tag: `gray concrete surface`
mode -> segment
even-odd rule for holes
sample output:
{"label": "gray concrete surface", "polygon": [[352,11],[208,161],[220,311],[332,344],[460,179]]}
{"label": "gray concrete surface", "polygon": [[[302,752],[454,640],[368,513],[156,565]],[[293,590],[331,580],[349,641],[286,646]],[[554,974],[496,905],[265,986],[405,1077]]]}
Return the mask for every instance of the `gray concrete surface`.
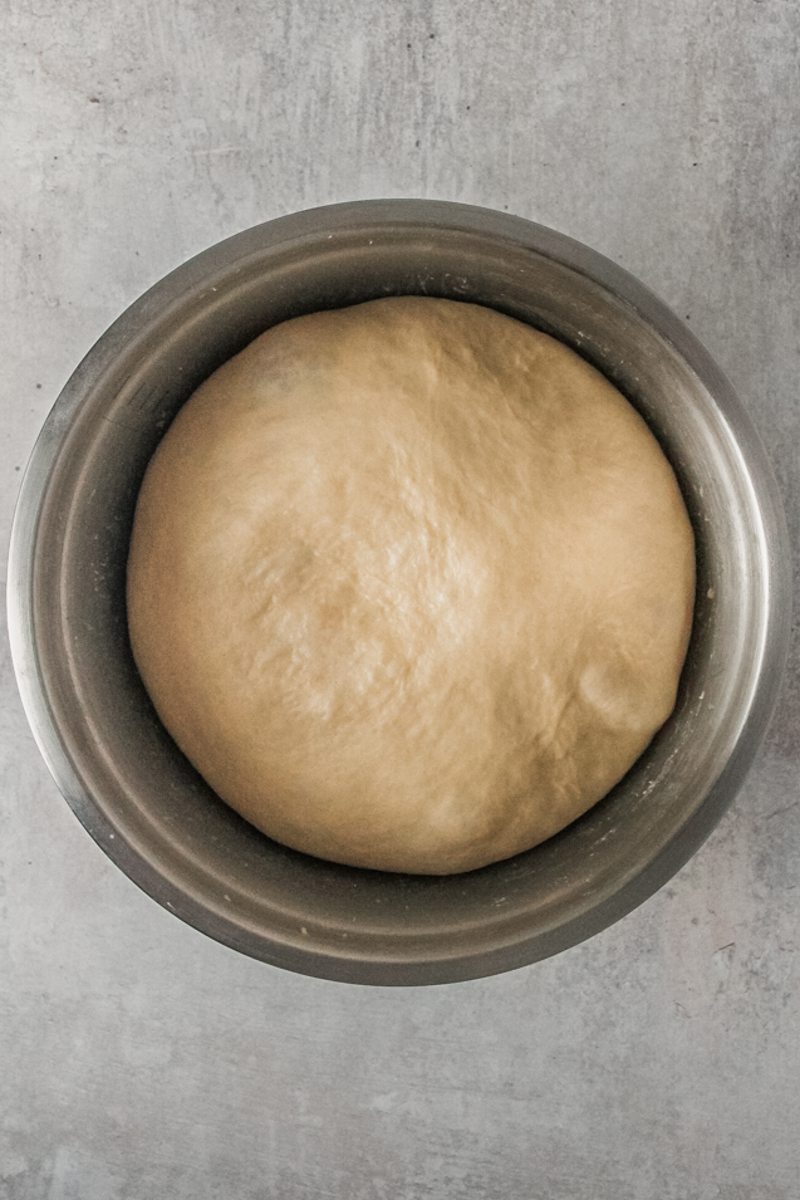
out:
{"label": "gray concrete surface", "polygon": [[[58,796],[27,732],[4,643],[0,647],[0,1196],[5,1200],[311,1200],[502,1197],[508,1200],[789,1200],[800,1198],[800,808],[797,777],[800,704],[796,650],[780,711],[746,789],[714,837],[669,887],[615,928],[555,960],[490,981],[416,991],[366,990],[293,977],[239,957],[196,934],[140,894],[94,847]],[[556,0],[400,0],[384,4],[347,0],[141,0],[3,0],[0,87],[2,525],[7,532],[21,466],[58,388],[92,340],[142,289],[193,252],[240,228],[291,209],[351,197],[414,195],[460,199],[529,215],[591,243],[640,276],[687,318],[742,391],[775,461],[798,539],[799,217],[798,213],[800,10],[793,0],[608,0],[571,4]]]}

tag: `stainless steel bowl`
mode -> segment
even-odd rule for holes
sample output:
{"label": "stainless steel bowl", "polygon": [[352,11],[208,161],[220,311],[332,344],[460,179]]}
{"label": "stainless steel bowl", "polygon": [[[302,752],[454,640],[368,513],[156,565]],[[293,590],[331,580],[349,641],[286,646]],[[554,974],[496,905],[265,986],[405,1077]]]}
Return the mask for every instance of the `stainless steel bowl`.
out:
{"label": "stainless steel bowl", "polygon": [[[687,328],[632,277],[590,249],[543,227],[491,211],[441,202],[389,201],[343,204],[294,215],[256,227],[211,248],[165,278],[127,310],[91,350],[59,396],[35,447],[23,483],[12,535],[9,586],[11,643],[20,689],[36,739],[64,796],[89,833],[132,880],[185,921],[242,952],[289,969],[339,980],[378,984],[438,983],[497,973],[551,955],[599,931],[639,904],[679,869],[713,828],[742,781],[772,709],[787,639],[789,614],[787,537],[778,495],[764,452],[730,386]],[[678,474],[696,531],[699,575],[694,630],[676,711],[638,763],[606,799],[563,833],[526,854],[466,875],[441,878],[399,876],[337,866],[288,850],[256,832],[219,801],[186,761],[158,722],[133,665],[126,630],[123,577],[135,498],[146,463],[175,412],[201,380],[265,328],[291,315],[409,292],[482,302],[555,334],[600,368],[634,402],[659,438]]]}

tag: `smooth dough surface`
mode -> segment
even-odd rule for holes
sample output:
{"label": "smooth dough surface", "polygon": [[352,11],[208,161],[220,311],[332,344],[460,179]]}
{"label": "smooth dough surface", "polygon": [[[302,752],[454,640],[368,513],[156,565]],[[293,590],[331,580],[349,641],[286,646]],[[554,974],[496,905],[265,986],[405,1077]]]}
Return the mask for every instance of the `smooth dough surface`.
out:
{"label": "smooth dough surface", "polygon": [[448,873],[472,869],[531,847],[578,818],[622,777],[672,710],[689,634],[695,587],[692,529],[671,467],[643,421],[615,388],[569,348],[517,321],[474,304],[402,296],[302,317],[272,328],[216,372],[181,409],[149,465],[138,502],[128,568],[129,625],[136,662],[165,727],[219,796],[271,837],[322,858],[395,872]]}

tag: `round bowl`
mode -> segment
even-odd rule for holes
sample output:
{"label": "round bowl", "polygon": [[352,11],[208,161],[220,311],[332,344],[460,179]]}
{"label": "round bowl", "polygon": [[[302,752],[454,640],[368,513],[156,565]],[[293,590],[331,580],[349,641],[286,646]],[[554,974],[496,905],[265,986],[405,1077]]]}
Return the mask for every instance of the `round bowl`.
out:
{"label": "round bowl", "polygon": [[[789,631],[787,537],[778,495],[764,452],[729,384],[687,328],[631,276],[597,253],[553,231],[512,216],[452,203],[403,200],[340,204],[281,218],[241,233],[207,250],[163,279],[127,310],[98,341],[68,382],[41,431],[26,472],[13,527],[9,581],[9,620],[14,663],[28,719],[58,786],[87,831],[133,881],[185,921],[231,947],[280,967],[337,980],[385,985],[447,982],[504,971],[561,951],[609,925],[644,900],[680,868],[716,824],[744,777],[772,708]],[[556,837],[513,859],[456,877],[415,877],[348,868],[301,855],[267,839],[220,802],[179,751],[157,719],[133,663],[127,633],[124,588],[127,551],[135,501],[146,463],[177,409],[203,379],[264,329],[291,316],[390,294],[420,294],[481,302],[561,338],[605,373],[643,414],[674,466],[696,531],[698,578],[694,628],[675,713],[621,783],[595,808]]]}

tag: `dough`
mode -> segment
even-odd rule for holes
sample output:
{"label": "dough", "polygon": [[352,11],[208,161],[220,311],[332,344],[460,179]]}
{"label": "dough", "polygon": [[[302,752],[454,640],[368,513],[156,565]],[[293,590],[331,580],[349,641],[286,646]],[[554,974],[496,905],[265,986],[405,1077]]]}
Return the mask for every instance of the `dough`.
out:
{"label": "dough", "polygon": [[604,377],[563,344],[495,311],[465,303],[404,296],[301,317],[271,329],[216,372],[181,409],[149,465],[138,501],[129,560],[128,613],[135,660],[165,727],[220,797],[270,837],[325,859],[391,871],[438,874],[466,871],[530,848],[565,827],[608,792],[634,762],[672,710],[690,628],[694,587],[693,534],[673,472],[642,418]]}

